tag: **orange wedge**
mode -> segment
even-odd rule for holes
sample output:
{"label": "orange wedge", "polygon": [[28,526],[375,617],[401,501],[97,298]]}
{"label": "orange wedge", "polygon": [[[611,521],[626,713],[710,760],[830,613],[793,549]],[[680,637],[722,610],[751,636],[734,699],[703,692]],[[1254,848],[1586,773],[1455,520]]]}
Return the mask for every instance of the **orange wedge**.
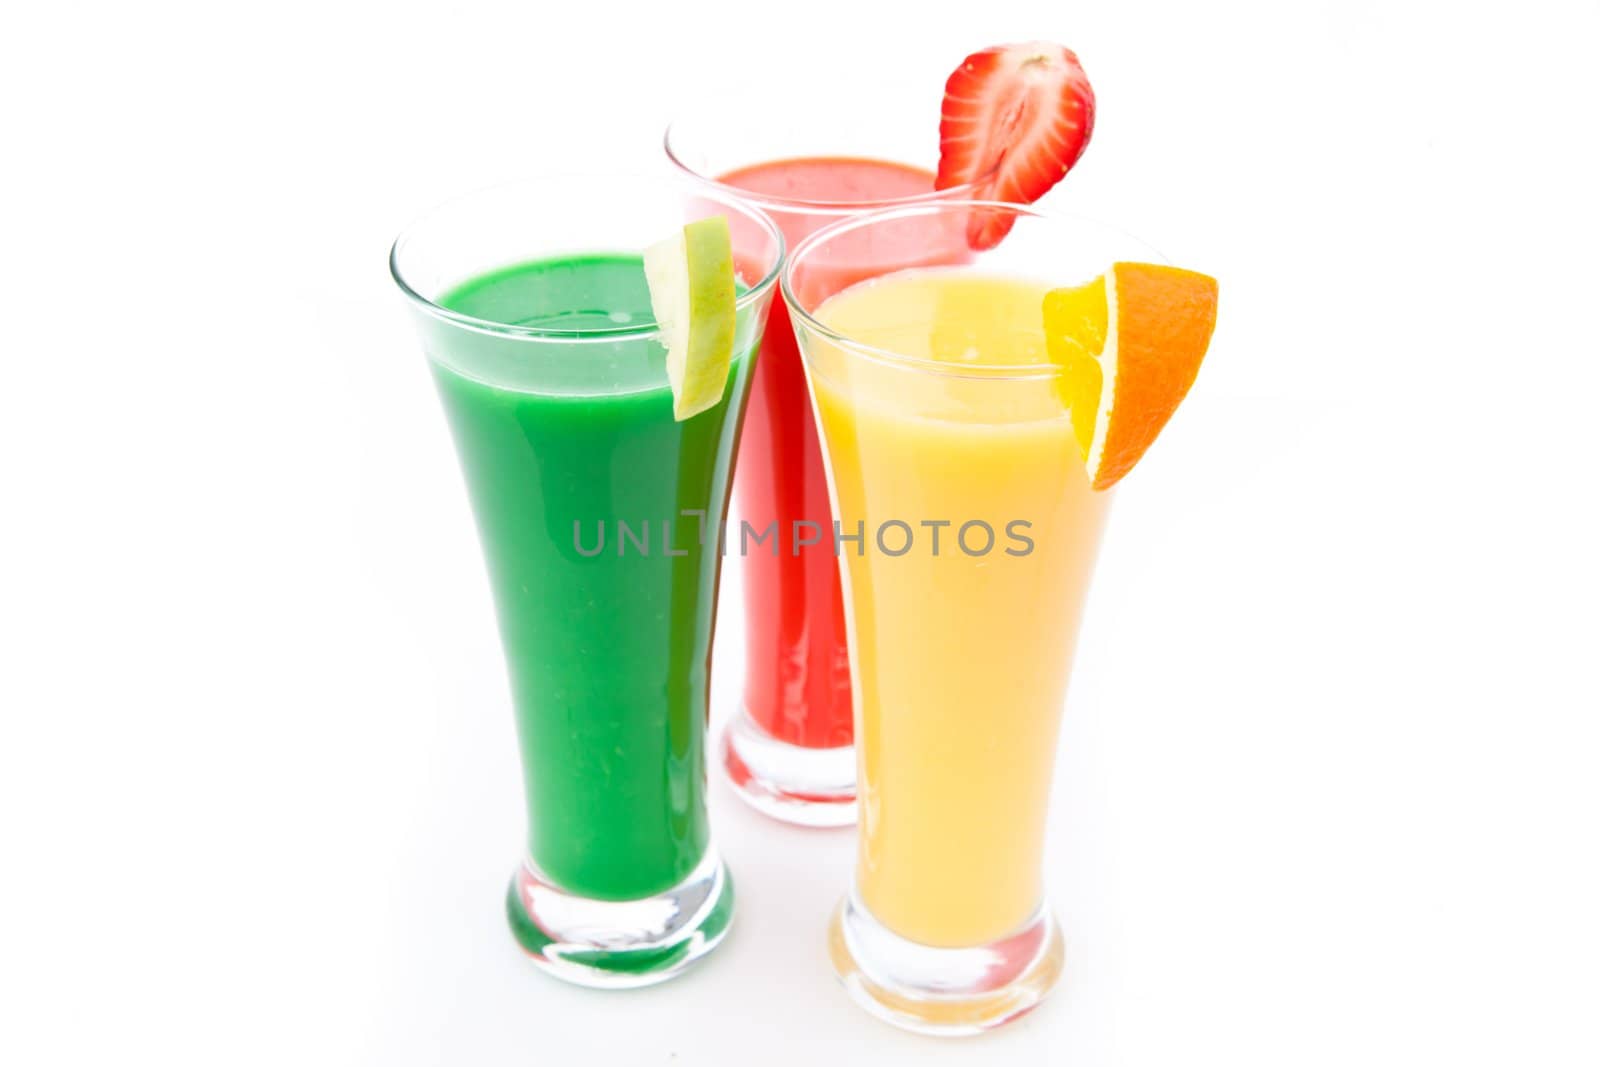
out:
{"label": "orange wedge", "polygon": [[1128,473],[1154,441],[1193,384],[1215,326],[1218,286],[1214,277],[1173,267],[1122,262],[1094,281],[1080,287],[1051,290],[1044,299],[1043,314],[1049,355],[1063,368],[1061,386],[1093,490],[1107,490]]}

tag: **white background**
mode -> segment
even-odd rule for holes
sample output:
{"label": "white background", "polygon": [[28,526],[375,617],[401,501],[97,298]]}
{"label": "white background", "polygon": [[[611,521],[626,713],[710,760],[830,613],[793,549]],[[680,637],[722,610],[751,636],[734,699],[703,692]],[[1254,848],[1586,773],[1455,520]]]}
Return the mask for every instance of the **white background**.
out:
{"label": "white background", "polygon": [[[1071,1064],[1600,1063],[1600,629],[1595,112],[1596,3],[985,1],[956,4],[792,3],[329,3],[24,4],[0,28],[0,338],[0,1062],[53,1063],[659,1064],[1058,1063]],[[1101,98],[1094,145],[1050,202],[1110,218],[1222,281],[1222,314],[1209,362],[1186,406],[1120,494],[1073,686],[1048,847],[1052,895],[1070,935],[1067,977],[1046,1007],[1009,1030],[966,1044],[904,1036],[859,1013],[830,979],[820,933],[852,861],[850,833],[804,833],[761,820],[715,787],[713,822],[741,885],[736,931],[717,954],[679,983],[621,996],[568,989],[533,972],[504,930],[500,897],[521,833],[512,727],[485,580],[449,439],[383,261],[395,231],[443,196],[543,169],[651,165],[673,103],[707,83],[750,94],[782,82],[922,79],[933,119],[944,74],[975,47],[1038,36],[1078,50]],[[739,684],[738,583],[729,582],[716,670],[719,717]]]}

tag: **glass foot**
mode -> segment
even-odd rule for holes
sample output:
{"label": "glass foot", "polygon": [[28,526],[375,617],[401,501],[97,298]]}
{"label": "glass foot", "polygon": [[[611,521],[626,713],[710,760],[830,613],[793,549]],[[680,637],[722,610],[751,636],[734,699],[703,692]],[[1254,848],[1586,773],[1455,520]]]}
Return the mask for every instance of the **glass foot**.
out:
{"label": "glass foot", "polygon": [[635,988],[667,981],[713,949],[726,934],[735,905],[732,880],[713,847],[692,873],[676,886],[656,896],[633,901],[602,901],[572,895],[551,885],[529,860],[513,875],[507,897],[507,912],[512,931],[521,946],[547,974],[586,987],[616,989]]}
{"label": "glass foot", "polygon": [[853,1000],[874,1016],[903,1029],[936,1036],[960,1036],[980,1033],[1014,1020],[1038,1006],[1059,978],[1063,965],[1064,943],[1053,917],[1044,907],[1018,932],[992,944],[963,948],[942,948],[923,945],[895,935],[875,919],[853,891],[837,909],[830,924],[828,942],[832,964]]}
{"label": "glass foot", "polygon": [[854,747],[808,748],[775,739],[759,727],[742,708],[723,731],[718,750],[727,777],[743,800],[764,814],[784,822],[811,827],[841,827],[856,822],[855,757]]}

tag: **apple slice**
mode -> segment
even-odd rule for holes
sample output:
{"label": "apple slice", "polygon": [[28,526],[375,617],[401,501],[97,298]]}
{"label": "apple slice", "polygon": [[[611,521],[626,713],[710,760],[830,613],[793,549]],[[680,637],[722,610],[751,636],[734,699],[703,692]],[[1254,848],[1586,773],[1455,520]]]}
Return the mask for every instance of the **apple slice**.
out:
{"label": "apple slice", "polygon": [[678,233],[646,249],[642,258],[653,311],[667,350],[667,372],[674,399],[674,419],[680,422],[717,405],[724,395],[731,362],[736,322],[736,283],[728,220],[721,215],[690,222]]}

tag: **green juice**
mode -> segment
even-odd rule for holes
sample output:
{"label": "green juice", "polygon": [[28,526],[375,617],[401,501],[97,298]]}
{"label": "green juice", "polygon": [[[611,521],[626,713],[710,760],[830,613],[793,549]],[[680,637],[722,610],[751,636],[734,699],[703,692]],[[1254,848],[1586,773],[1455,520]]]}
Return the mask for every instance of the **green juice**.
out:
{"label": "green juice", "polygon": [[[727,390],[720,405],[682,422],[674,422],[663,354],[654,339],[566,346],[563,389],[543,393],[517,383],[517,373],[474,376],[474,360],[449,351],[432,351],[430,361],[468,484],[493,589],[515,708],[525,788],[528,856],[551,883],[571,893],[603,900],[630,900],[661,893],[684,879],[705,855],[709,838],[704,799],[707,706],[719,557],[715,532],[725,514],[734,449],[758,331],[741,324]],[[637,256],[594,254],[535,261],[492,272],[458,286],[438,303],[452,311],[500,323],[576,331],[646,325],[653,321],[641,261]],[[644,345],[662,366],[659,376],[620,390],[609,367],[624,348],[639,360]]]}

